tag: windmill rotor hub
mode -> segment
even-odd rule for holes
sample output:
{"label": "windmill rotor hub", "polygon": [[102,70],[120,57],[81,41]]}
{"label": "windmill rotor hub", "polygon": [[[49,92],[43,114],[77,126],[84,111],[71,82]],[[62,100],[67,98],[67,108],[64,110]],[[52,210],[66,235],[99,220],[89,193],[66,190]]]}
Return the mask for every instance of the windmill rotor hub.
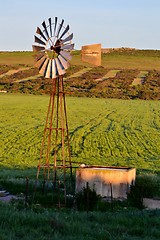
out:
{"label": "windmill rotor hub", "polygon": [[61,46],[56,45],[58,46],[55,45],[54,47],[53,44],[50,48],[50,49],[59,55],[61,50]]}

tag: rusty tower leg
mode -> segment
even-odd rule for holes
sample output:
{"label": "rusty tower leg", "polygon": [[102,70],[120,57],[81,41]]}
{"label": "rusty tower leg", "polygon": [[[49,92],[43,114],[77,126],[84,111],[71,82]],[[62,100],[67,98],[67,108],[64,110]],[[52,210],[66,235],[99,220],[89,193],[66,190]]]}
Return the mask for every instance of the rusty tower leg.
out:
{"label": "rusty tower leg", "polygon": [[52,80],[53,81],[52,86],[52,90],[50,96],[46,120],[40,153],[40,157],[38,165],[37,174],[37,180],[42,169],[43,173],[44,182],[48,180],[52,180],[54,189],[59,186],[59,181],[57,178],[58,171],[62,169],[63,176],[63,180],[64,192],[65,204],[66,202],[66,171],[69,167],[70,171],[70,176],[72,180],[72,169],[71,158],[70,147],[69,136],[67,116],[66,103],[64,88],[63,78],[64,77],[60,76]]}

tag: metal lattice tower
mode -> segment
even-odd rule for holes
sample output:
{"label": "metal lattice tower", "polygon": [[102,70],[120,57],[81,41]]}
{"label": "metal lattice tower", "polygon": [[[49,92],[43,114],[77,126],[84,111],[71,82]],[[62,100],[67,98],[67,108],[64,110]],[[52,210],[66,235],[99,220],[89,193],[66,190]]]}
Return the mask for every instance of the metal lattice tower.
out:
{"label": "metal lattice tower", "polygon": [[57,173],[60,169],[63,176],[64,192],[66,199],[66,172],[69,168],[71,177],[72,177],[72,168],[69,137],[66,105],[66,101],[65,97],[63,76],[69,66],[68,62],[71,58],[70,53],[74,46],[71,41],[73,37],[73,34],[69,34],[69,25],[66,27],[64,27],[64,20],[62,19],[61,23],[58,23],[58,19],[56,16],[53,23],[51,18],[48,19],[48,26],[44,20],[42,24],[42,29],[37,27],[35,38],[35,45],[33,45],[33,50],[35,53],[36,62],[35,66],[39,68],[39,72],[46,78],[50,78],[52,83],[52,88],[50,93],[50,97],[44,130],[37,173],[37,179],[39,178],[40,172],[43,172],[44,182],[52,178],[55,188],[58,183]]}

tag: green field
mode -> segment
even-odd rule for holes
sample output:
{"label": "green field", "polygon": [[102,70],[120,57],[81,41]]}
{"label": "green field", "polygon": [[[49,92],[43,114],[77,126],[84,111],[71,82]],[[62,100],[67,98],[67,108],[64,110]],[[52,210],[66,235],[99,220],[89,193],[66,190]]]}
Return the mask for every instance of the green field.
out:
{"label": "green field", "polygon": [[[160,105],[158,101],[122,100],[110,99],[82,98],[68,97],[67,100],[69,131],[70,136],[72,160],[88,164],[92,164],[124,166],[133,166],[139,169],[145,169],[158,172],[160,165]],[[49,99],[49,96],[18,95],[4,94],[0,94],[0,101],[1,131],[1,156],[0,165],[8,167],[35,167],[39,158],[40,149],[47,108]]]}
{"label": "green field", "polygon": [[[6,94],[0,92],[0,190],[4,189],[20,197],[20,200],[15,200],[8,204],[0,202],[0,240],[30,240],[34,239],[47,240],[52,239],[59,240],[142,240],[160,240],[160,210],[138,210],[136,204],[130,204],[128,200],[122,203],[104,204],[100,202],[93,212],[80,212],[75,209],[54,209],[56,203],[52,200],[52,204],[46,209],[42,203],[32,201],[33,191],[36,175],[36,168],[38,163],[49,98],[48,92],[51,83],[38,75],[38,70],[33,67],[34,61],[32,52],[0,52],[0,90],[7,90]],[[134,201],[143,197],[154,197],[159,199],[160,193],[160,105],[158,100],[139,100],[143,99],[160,99],[160,51],[115,52],[102,55],[102,67],[95,68],[89,64],[82,63],[80,53],[75,52],[71,61],[71,66],[67,71],[65,83],[66,90],[70,92],[74,91],[76,96],[89,96],[87,97],[67,97],[67,108],[72,161],[95,165],[130,166],[136,167],[137,171],[136,186],[132,196]],[[141,71],[147,71],[148,74],[143,85],[131,86],[133,81]],[[101,79],[114,70],[120,70],[115,77],[103,81],[95,79]],[[25,206],[26,176],[29,180],[29,202]],[[4,76],[12,71],[28,67],[30,69]],[[80,71],[85,73],[73,78]],[[131,98],[137,100],[122,100]],[[87,67],[92,69],[87,71]]]}
{"label": "green field", "polygon": [[[139,50],[133,51],[135,50],[132,51],[114,52],[107,54],[102,54],[102,66],[111,69],[129,69],[148,70],[160,70],[160,51],[158,50]],[[33,52],[27,51],[22,51],[20,52],[0,52],[0,65],[5,65],[23,64],[33,66],[34,62]],[[73,57],[71,61],[71,65],[80,65],[93,67],[94,66],[87,63],[82,62],[81,59],[80,51],[76,51],[74,52],[73,53]]]}
{"label": "green field", "polygon": [[[72,240],[135,240],[158,240],[160,237],[160,210],[139,210],[134,206],[132,207],[126,202],[120,204],[116,203],[112,206],[103,204],[93,211],[78,211],[75,209],[57,209],[51,206],[47,208],[40,204],[34,202],[26,206],[24,200],[26,186],[25,185],[25,177],[29,176],[29,185],[35,182],[36,174],[36,167],[38,163],[42,136],[45,120],[49,96],[45,95],[41,96],[6,94],[0,94],[1,137],[0,150],[1,154],[0,163],[0,189],[3,188],[12,193],[21,196],[21,200],[12,201],[10,204],[0,202],[0,213],[1,217],[0,226],[0,239],[5,240],[9,239],[14,240],[22,239],[27,240],[33,240],[37,238],[43,240],[53,239],[57,240],[61,239]],[[159,197],[160,193],[158,187],[160,183],[159,179],[160,155],[160,106],[158,101],[123,100],[111,99],[82,98],[68,97],[67,102],[69,129],[71,142],[72,160],[93,164],[135,166],[139,174],[138,179],[142,179],[143,193],[148,192],[147,195]],[[33,189],[29,191],[31,199],[33,195]],[[150,173],[145,173],[142,169],[146,169]]]}

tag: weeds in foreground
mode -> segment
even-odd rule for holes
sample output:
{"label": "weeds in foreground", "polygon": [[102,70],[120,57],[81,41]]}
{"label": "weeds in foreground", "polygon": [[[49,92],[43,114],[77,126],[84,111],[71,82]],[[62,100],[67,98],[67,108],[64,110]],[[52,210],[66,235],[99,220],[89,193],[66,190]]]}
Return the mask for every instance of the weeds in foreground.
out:
{"label": "weeds in foreground", "polygon": [[30,209],[17,209],[17,207],[13,205],[8,205],[0,203],[0,211],[1,219],[0,223],[1,235],[1,239],[5,240],[12,239],[20,239],[31,240],[36,238],[45,240],[52,239],[58,240],[59,239],[72,240],[76,239],[83,240],[94,239],[108,240],[114,239],[118,240],[125,239],[134,239],[138,240],[143,239],[159,239],[160,235],[159,227],[160,227],[160,211],[141,211],[134,209],[130,210],[122,209],[117,211],[97,212],[87,212],[85,211],[79,212],[71,210],[67,210],[61,209],[61,210],[41,208],[41,212],[34,208]]}
{"label": "weeds in foreground", "polygon": [[[51,239],[60,240],[58,239],[67,240],[98,240],[110,240],[114,239],[119,240],[134,239],[138,240],[145,239],[151,239],[155,240],[160,238],[160,210],[151,211],[143,209],[141,210],[125,201],[124,202],[112,201],[111,203],[103,201],[95,193],[89,189],[83,189],[77,196],[77,206],[75,205],[75,201],[71,201],[71,196],[69,197],[70,205],[66,209],[62,204],[60,208],[51,201],[58,201],[60,196],[56,195],[54,200],[52,192],[47,194],[48,188],[45,195],[42,194],[42,185],[37,190],[37,198],[35,202],[32,202],[33,180],[29,181],[28,201],[25,203],[25,179],[23,182],[20,177],[19,188],[18,185],[18,178],[15,177],[10,179],[6,179],[6,185],[4,179],[0,178],[0,186],[10,186],[10,191],[18,194],[24,188],[23,194],[19,200],[14,200],[9,204],[0,202],[0,214],[1,218],[0,225],[1,239],[6,240],[10,239],[15,240],[19,239],[30,240],[38,238],[45,240]],[[152,197],[157,191],[157,183],[159,183],[159,178],[150,174],[145,174],[141,176],[138,176],[135,188],[143,187],[148,195],[152,188]],[[155,183],[155,187],[153,187],[155,178],[157,180]],[[146,181],[150,182],[150,186],[146,184]],[[133,193],[131,197],[135,196]]]}

